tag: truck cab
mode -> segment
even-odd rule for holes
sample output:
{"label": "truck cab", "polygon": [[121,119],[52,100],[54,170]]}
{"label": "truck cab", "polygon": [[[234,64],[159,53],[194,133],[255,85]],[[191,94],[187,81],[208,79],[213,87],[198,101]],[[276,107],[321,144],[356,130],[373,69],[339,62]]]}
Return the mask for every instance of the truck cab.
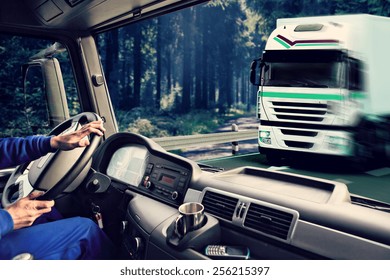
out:
{"label": "truck cab", "polygon": [[[360,161],[377,157],[386,160],[385,151],[388,139],[384,139],[377,134],[386,123],[387,113],[378,108],[384,97],[382,94],[388,90],[383,69],[388,58],[384,54],[380,59],[373,53],[376,46],[371,45],[372,26],[389,26],[387,18],[364,15],[346,15],[344,16],[333,16],[281,19],[277,20],[277,27],[270,35],[261,59],[257,65],[261,65],[258,96],[259,140],[259,150],[271,160],[277,161],[290,153],[298,153],[345,157]],[[363,139],[377,139],[381,146],[378,150]]]}
{"label": "truck cab", "polygon": [[[390,259],[390,203],[352,194],[344,182],[242,164],[226,170],[203,164],[166,150],[156,140],[142,134],[122,130],[118,123],[123,120],[128,112],[118,115],[124,102],[136,102],[132,99],[112,104],[113,96],[119,92],[107,85],[107,77],[126,70],[127,60],[118,60],[113,70],[105,68],[101,57],[114,51],[110,40],[120,28],[199,4],[205,1],[148,1],[96,0],[92,1],[62,0],[16,0],[0,2],[0,56],[2,68],[1,92],[3,137],[36,134],[58,134],[77,129],[88,120],[96,118],[104,120],[106,135],[94,143],[93,149],[77,151],[64,158],[57,154],[46,156],[33,162],[2,170],[0,187],[2,207],[11,204],[34,190],[51,191],[57,209],[65,217],[83,216],[97,222],[116,246],[115,260],[238,260],[267,260]],[[340,38],[304,40],[278,36],[281,31],[275,32],[259,65],[262,79],[259,91],[260,128],[259,137],[261,146],[282,149],[309,150],[323,142],[330,142],[320,151],[350,151],[343,141],[348,141],[351,132],[343,130],[357,122],[349,117],[363,109],[346,105],[357,101],[351,85],[346,85],[347,71],[353,72],[352,59]],[[187,231],[177,231],[182,205],[202,204],[204,217],[198,225]],[[128,45],[136,28],[127,33]],[[299,73],[310,73],[310,79],[303,79]],[[330,23],[322,28],[341,28]],[[39,174],[41,167],[45,167],[45,174]],[[141,85],[146,88],[149,84],[143,80]],[[298,68],[296,60],[303,61]]]}

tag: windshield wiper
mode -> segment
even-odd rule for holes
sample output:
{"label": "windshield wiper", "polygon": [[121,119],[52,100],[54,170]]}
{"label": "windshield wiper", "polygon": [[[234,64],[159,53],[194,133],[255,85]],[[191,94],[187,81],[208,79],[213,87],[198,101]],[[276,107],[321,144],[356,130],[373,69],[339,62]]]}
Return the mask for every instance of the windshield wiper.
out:
{"label": "windshield wiper", "polygon": [[351,200],[353,204],[362,206],[377,210],[383,211],[389,213],[390,213],[390,205],[377,201],[359,197],[351,196]]}
{"label": "windshield wiper", "polygon": [[324,88],[328,88],[328,86],[323,84],[319,84],[313,81],[309,80],[294,80],[294,82],[295,82],[302,86],[307,87]]}
{"label": "windshield wiper", "polygon": [[309,80],[267,80],[265,84],[267,86],[271,86],[290,87],[307,87],[322,88],[326,88],[330,87],[328,85],[320,84],[314,82]]}
{"label": "windshield wiper", "polygon": [[198,165],[201,169],[203,171],[213,172],[214,173],[224,171],[224,168],[218,167],[213,166],[202,163],[197,163]]}

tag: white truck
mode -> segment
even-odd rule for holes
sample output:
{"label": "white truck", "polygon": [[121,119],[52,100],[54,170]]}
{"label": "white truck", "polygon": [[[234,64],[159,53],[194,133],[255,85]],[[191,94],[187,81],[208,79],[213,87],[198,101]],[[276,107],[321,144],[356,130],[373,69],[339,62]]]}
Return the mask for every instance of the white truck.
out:
{"label": "white truck", "polygon": [[258,95],[258,116],[260,120],[258,141],[260,152],[266,155],[268,160],[277,163],[284,157],[295,152],[342,156],[356,160],[359,164],[374,159],[389,160],[390,154],[390,18],[363,14],[343,15],[278,19],[276,28],[270,35],[261,58],[254,60],[251,66],[251,83],[259,86]]}

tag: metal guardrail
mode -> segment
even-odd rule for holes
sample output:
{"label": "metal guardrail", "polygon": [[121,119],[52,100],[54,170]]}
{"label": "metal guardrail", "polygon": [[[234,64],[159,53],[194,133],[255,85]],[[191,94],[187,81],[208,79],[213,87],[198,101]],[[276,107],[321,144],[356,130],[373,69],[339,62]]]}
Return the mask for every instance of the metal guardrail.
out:
{"label": "metal guardrail", "polygon": [[241,141],[257,139],[258,135],[258,129],[252,129],[248,130],[245,130],[225,132],[205,134],[178,136],[167,137],[153,138],[151,139],[167,150],[173,150],[207,145],[216,144],[221,144],[230,142],[234,145],[236,142]]}

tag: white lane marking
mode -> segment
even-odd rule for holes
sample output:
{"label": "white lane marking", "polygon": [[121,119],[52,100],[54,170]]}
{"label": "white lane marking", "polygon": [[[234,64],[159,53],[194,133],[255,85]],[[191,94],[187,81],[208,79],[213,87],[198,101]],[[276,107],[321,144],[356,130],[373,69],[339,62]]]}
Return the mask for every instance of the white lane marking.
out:
{"label": "white lane marking", "polygon": [[346,184],[347,185],[353,183],[352,181],[347,180],[340,178],[336,178],[338,179],[333,179],[333,181],[335,181]]}
{"label": "white lane marking", "polygon": [[273,171],[277,171],[289,169],[289,166],[270,166],[270,167],[266,169]]}

